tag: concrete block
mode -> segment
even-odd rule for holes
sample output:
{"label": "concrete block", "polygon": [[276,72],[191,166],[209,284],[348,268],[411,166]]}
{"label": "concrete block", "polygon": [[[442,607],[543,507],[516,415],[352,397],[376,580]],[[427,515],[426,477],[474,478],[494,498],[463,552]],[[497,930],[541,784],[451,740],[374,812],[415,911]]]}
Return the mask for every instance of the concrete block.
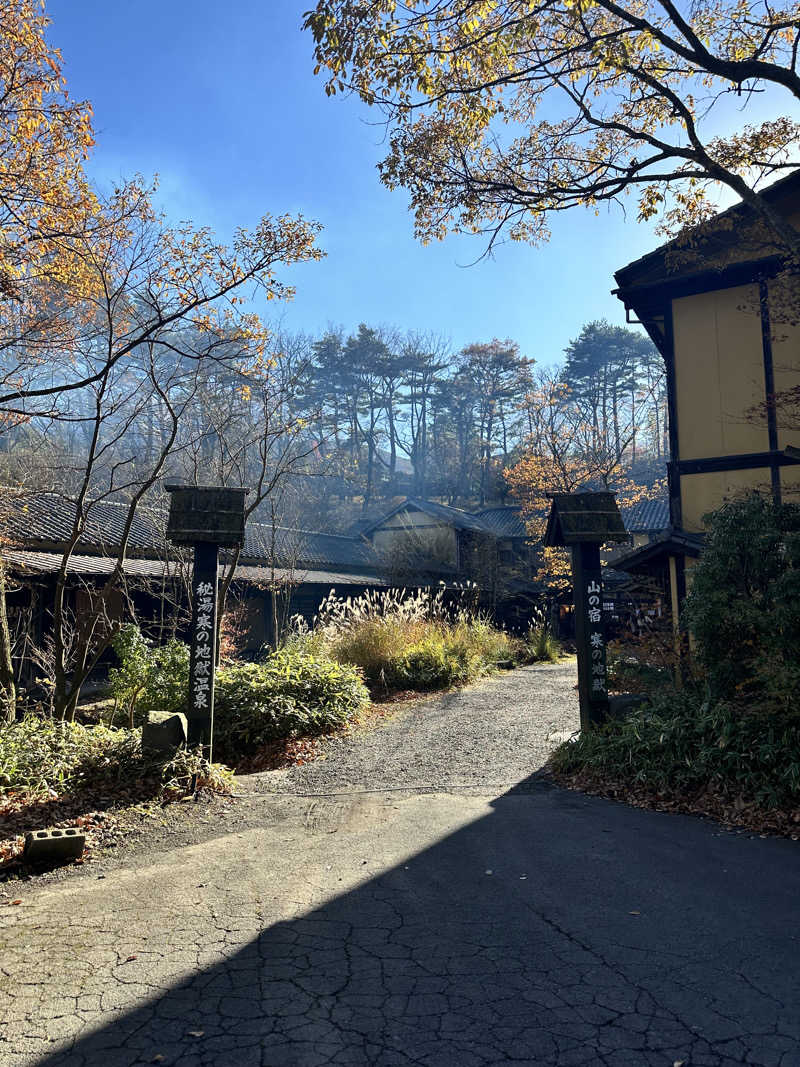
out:
{"label": "concrete block", "polygon": [[149,713],[147,722],[142,726],[142,744],[143,750],[158,754],[170,756],[179,748],[186,744],[188,731],[187,717],[183,714],[159,711],[153,711]]}
{"label": "concrete block", "polygon": [[63,829],[39,830],[26,833],[22,860],[31,864],[55,864],[68,862],[81,856],[85,846],[85,832],[77,826]]}

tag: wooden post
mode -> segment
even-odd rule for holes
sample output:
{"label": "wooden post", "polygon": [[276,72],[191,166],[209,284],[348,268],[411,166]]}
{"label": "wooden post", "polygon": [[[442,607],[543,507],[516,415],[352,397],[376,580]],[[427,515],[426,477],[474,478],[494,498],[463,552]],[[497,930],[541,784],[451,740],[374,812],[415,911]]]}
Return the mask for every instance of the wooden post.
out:
{"label": "wooden post", "polygon": [[218,581],[218,544],[205,542],[195,544],[192,584],[192,605],[190,667],[190,686],[188,716],[188,740],[190,744],[207,747],[209,762],[212,757],[214,692],[214,678],[216,659],[216,624]]}
{"label": "wooden post", "polygon": [[673,647],[675,656],[674,675],[675,684],[678,689],[682,688],[682,655],[679,612],[680,606],[678,591],[676,556],[670,555],[668,560],[670,583],[671,612],[673,636]]}
{"label": "wooden post", "polygon": [[602,583],[599,544],[595,542],[583,542],[572,546],[572,562],[579,691],[581,729],[586,730],[605,721],[609,708],[606,672],[606,647],[602,592]]}
{"label": "wooden post", "polygon": [[575,628],[578,662],[579,694],[581,730],[587,730],[606,721],[609,710],[607,679],[606,646],[600,554],[600,545],[610,541],[621,542],[630,540],[612,492],[603,491],[553,495],[544,540],[545,547],[571,547],[575,616]]}
{"label": "wooden post", "polygon": [[165,488],[171,495],[167,537],[177,544],[194,546],[194,558],[191,597],[192,604],[189,691],[187,706],[188,740],[190,744],[203,746],[210,762],[213,754],[214,679],[216,663],[218,581],[218,556],[220,546],[236,547],[244,544],[246,487],[188,486],[165,483]]}

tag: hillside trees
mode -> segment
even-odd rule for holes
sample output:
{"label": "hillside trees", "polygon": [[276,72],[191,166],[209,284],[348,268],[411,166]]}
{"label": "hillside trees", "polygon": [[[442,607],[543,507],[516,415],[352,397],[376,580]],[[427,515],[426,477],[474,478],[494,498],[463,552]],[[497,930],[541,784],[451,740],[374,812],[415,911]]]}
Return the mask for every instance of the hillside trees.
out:
{"label": "hillside trees", "polygon": [[[352,333],[333,327],[317,340],[295,340],[310,356],[302,386],[295,393],[295,411],[303,414],[314,453],[308,469],[318,476],[305,481],[299,514],[314,526],[326,521],[346,530],[354,519],[353,506],[370,514],[398,495],[430,496],[467,509],[506,500],[510,489],[501,472],[537,448],[554,449],[543,437],[543,425],[556,406],[544,400],[538,371],[511,339],[482,341],[452,352],[443,337],[369,327],[364,322]],[[595,321],[586,325],[566,350],[562,368],[546,370],[547,388],[561,395],[562,416],[572,427],[558,448],[590,478],[620,466],[632,478],[650,484],[665,460],[666,402],[662,362],[651,341],[635,331]]]}
{"label": "hillside trees", "polygon": [[521,358],[517,344],[509,340],[502,342],[495,340],[489,344],[470,345],[461,352],[459,360],[459,371],[470,384],[474,393],[477,424],[480,475],[478,491],[479,504],[484,506],[490,494],[490,475],[493,456],[500,451],[503,463],[507,462],[510,452],[510,444],[514,434],[517,407],[514,402],[529,384],[529,368],[535,361]]}
{"label": "hillside trees", "polygon": [[[660,459],[664,450],[663,435],[666,423],[666,405],[665,382],[661,357],[648,338],[629,329],[614,326],[603,320],[587,323],[567,348],[563,379],[570,389],[570,395],[592,427],[592,448],[596,451],[602,448],[609,449],[618,460],[629,449],[635,465],[637,446],[644,433],[649,433],[649,448]],[[640,406],[646,410],[647,419],[641,419]]]}
{"label": "hillside trees", "polygon": [[[788,221],[757,192],[764,181],[797,166],[798,123],[792,118],[800,92],[797,57],[800,23],[794,2],[708,0],[686,7],[664,0],[491,0],[467,0],[454,6],[441,0],[377,0],[367,5],[350,0],[319,0],[304,22],[314,37],[317,71],[324,70],[328,94],[350,88],[386,113],[391,148],[380,169],[385,185],[409,189],[418,235],[425,241],[455,230],[536,242],[548,237],[548,216],[575,206],[618,202],[629,192],[636,198],[638,217],[649,220],[663,211],[662,224],[671,232],[709,217],[712,189],[726,187],[749,205],[795,264],[800,256],[800,238]],[[764,119],[750,107],[766,89],[772,92],[778,116]],[[734,94],[740,107],[728,107]]]}
{"label": "hillside trees", "polygon": [[406,409],[406,418],[400,421],[398,444],[413,467],[413,493],[423,498],[427,493],[430,455],[431,432],[436,413],[435,402],[437,383],[448,364],[448,349],[446,341],[434,335],[410,332],[402,342],[402,355],[404,370],[397,402]]}
{"label": "hillside trees", "polygon": [[[587,404],[586,396],[576,395],[568,377],[577,374],[574,357],[571,372],[569,358],[582,349],[581,339],[595,339],[597,324],[589,324],[567,350],[568,360],[563,369],[542,368],[538,370],[523,403],[527,436],[518,459],[505,473],[510,488],[520,503],[531,537],[537,541],[542,537],[550,507],[550,493],[569,493],[589,489],[614,491],[621,507],[633,505],[643,499],[654,499],[664,493],[663,478],[651,479],[636,471],[632,446],[642,428],[649,420],[647,403],[632,405],[623,424],[618,410],[614,420],[611,406],[596,405],[596,383],[586,389],[593,403]],[[545,548],[539,577],[553,594],[565,591],[571,585],[567,554],[562,550]]]}
{"label": "hillside trees", "polygon": [[[598,322],[587,324],[567,348],[563,368],[539,370],[512,340],[473,343],[454,353],[441,338],[362,326],[351,336],[344,329],[330,330],[312,345],[309,385],[299,402],[316,405],[305,415],[318,447],[317,473],[335,472],[344,478],[341,492],[357,499],[363,511],[370,511],[398,494],[430,496],[467,508],[505,500],[509,489],[501,472],[532,451],[575,466],[584,482],[621,466],[637,479],[652,482],[652,473],[663,465],[665,408],[663,364],[652,343],[636,331]],[[559,428],[558,442],[553,435],[555,422]]]}
{"label": "hillside trees", "polygon": [[328,462],[345,475],[366,511],[377,501],[401,492],[445,496],[452,502],[482,502],[494,495],[496,476],[518,441],[518,398],[525,390],[532,361],[523,356],[512,340],[472,344],[453,354],[442,337],[370,327],[362,323],[354,334],[332,329],[312,345],[311,385],[306,398],[316,406],[313,427]]}

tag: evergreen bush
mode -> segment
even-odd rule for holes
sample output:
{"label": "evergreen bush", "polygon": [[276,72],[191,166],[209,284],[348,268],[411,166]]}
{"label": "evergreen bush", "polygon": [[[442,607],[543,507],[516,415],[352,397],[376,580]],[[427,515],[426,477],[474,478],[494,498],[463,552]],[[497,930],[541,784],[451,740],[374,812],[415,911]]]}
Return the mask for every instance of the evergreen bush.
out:
{"label": "evergreen bush", "polygon": [[16,722],[0,728],[0,795],[14,791],[34,797],[74,796],[86,794],[153,796],[164,790],[170,793],[185,792],[193,776],[196,783],[220,791],[230,791],[231,780],[229,772],[215,764],[211,765],[196,751],[181,750],[167,763],[142,752],[140,731],[98,725],[88,726],[72,722],[39,717],[31,714]]}
{"label": "evergreen bush", "polygon": [[747,498],[729,503],[706,518],[708,532],[703,555],[693,570],[683,619],[696,640],[696,658],[705,672],[713,700],[739,701],[745,708],[775,706],[788,710],[796,707],[800,679],[800,505],[775,503],[754,493]]}
{"label": "evergreen bush", "polygon": [[600,781],[640,786],[659,794],[685,796],[708,791],[730,799],[742,798],[765,807],[793,808],[800,805],[800,717],[794,711],[776,711],[769,715],[743,714],[740,707],[727,703],[710,704],[695,691],[662,691],[650,709],[639,710],[628,717],[582,734],[557,748],[550,761],[556,774],[581,774]]}
{"label": "evergreen bush", "polygon": [[129,727],[140,724],[150,710],[184,711],[189,684],[189,647],[173,638],[161,646],[153,646],[134,623],[122,627],[113,642],[113,648],[119,660],[119,666],[109,671],[109,686],[116,703],[126,710]]}
{"label": "evergreen bush", "polygon": [[214,725],[215,753],[232,762],[272,742],[293,737],[318,735],[342,725],[366,705],[369,698],[360,673],[355,667],[341,664],[322,654],[307,642],[297,641],[270,655],[261,663],[237,663],[226,666],[217,671]]}

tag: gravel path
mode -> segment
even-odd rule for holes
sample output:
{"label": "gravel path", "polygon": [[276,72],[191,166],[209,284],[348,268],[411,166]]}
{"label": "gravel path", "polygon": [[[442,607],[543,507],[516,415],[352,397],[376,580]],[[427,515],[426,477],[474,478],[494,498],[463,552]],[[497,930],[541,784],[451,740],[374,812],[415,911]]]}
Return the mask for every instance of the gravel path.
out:
{"label": "gravel path", "polygon": [[462,689],[402,706],[385,724],[326,742],[325,758],[294,769],[249,776],[246,780],[247,791],[307,794],[381,790],[454,792],[482,790],[487,794],[519,785],[540,769],[555,746],[579,728],[575,662],[525,667]]}

